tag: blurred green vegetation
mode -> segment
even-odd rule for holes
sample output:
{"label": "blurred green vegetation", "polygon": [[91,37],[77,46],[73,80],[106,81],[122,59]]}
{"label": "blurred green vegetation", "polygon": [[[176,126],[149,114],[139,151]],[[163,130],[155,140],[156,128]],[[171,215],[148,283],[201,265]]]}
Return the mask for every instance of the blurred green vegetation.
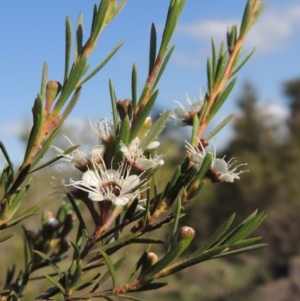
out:
{"label": "blurred green vegetation", "polygon": [[[206,189],[199,199],[187,207],[187,214],[180,223],[194,228],[201,239],[193,241],[191,251],[196,250],[231,213],[237,212],[236,224],[256,209],[265,211],[268,215],[267,219],[256,232],[269,244],[267,248],[232,258],[209,261],[190,268],[172,276],[167,287],[156,292],[143,293],[142,297],[160,300],[177,300],[246,301],[259,300],[260,296],[255,293],[257,288],[267,285],[280,279],[291,277],[291,263],[293,258],[300,255],[300,236],[298,232],[300,225],[300,133],[300,78],[284,83],[283,88],[291,114],[284,122],[277,116],[273,116],[261,107],[258,101],[259,97],[251,84],[246,83],[237,101],[240,111],[234,119],[234,134],[226,147],[222,152],[228,158],[235,157],[238,163],[248,162],[249,172],[242,174],[241,179],[233,184],[221,183],[212,189]],[[24,225],[28,230],[39,226],[42,210],[55,212],[61,203],[62,197],[53,186],[57,185],[63,177],[64,167],[60,168],[56,165],[35,174],[35,180],[23,203],[23,209],[43,202],[38,215],[25,221]],[[161,154],[170,151],[165,158],[166,163],[157,179],[161,188],[171,176],[174,168],[178,165],[184,155],[184,146],[177,141],[174,134],[175,129],[170,125],[162,136]],[[5,271],[14,264],[21,269],[23,265],[23,233],[20,227],[14,227],[15,236],[1,245],[7,257],[2,262],[0,277],[0,287],[5,279]],[[130,246],[128,261],[125,267],[130,268],[130,256],[135,260],[140,253],[135,246]],[[32,297],[36,288],[40,292],[42,288],[36,280],[27,288],[33,292],[27,297]],[[88,135],[81,135],[70,139],[76,144],[82,142],[81,138]],[[164,240],[168,231],[164,226],[159,238]],[[69,146],[67,141],[62,140],[57,145],[63,148]],[[73,129],[65,127],[62,132],[69,136]]]}

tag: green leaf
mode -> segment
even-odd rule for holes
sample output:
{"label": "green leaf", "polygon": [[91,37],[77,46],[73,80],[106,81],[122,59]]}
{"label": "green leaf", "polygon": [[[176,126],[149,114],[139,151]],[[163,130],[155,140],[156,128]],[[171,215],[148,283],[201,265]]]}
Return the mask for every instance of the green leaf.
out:
{"label": "green leaf", "polygon": [[167,50],[168,46],[173,34],[180,15],[184,6],[186,1],[185,0],[177,1],[179,0],[174,0],[170,2],[166,22],[163,33],[162,40],[159,51],[159,55],[162,57],[166,50]]}
{"label": "green leaf", "polygon": [[82,53],[83,47],[83,27],[84,29],[83,20],[83,16],[81,12],[80,12],[77,23],[76,30],[76,36],[75,53],[75,57],[74,61],[76,62],[78,58],[79,58]]}
{"label": "green leaf", "polygon": [[157,74],[154,82],[152,86],[152,89],[155,89],[166,67],[173,52],[175,48],[175,45],[172,45],[170,49],[165,56],[161,65]]}
{"label": "green leaf", "polygon": [[243,253],[248,252],[262,248],[268,246],[268,244],[262,243],[261,244],[257,244],[243,248],[219,254],[213,257],[214,259],[216,258],[220,258],[235,255]]}
{"label": "green leaf", "polygon": [[221,107],[227,98],[228,96],[231,92],[237,80],[236,76],[226,87],[222,93],[220,95],[218,99],[212,108],[210,112],[209,119],[210,122],[212,119]]}
{"label": "green leaf", "polygon": [[62,285],[56,280],[52,277],[48,275],[45,275],[46,278],[58,289],[64,294],[66,294],[66,292]]}
{"label": "green leaf", "polygon": [[172,248],[167,254],[145,273],[145,275],[142,275],[142,280],[143,278],[146,282],[154,278],[155,278],[156,274],[157,274],[165,268],[174,260],[180,256],[183,252],[189,245],[194,237],[193,235],[189,235],[188,237],[187,235],[183,237],[181,236],[179,239],[178,243],[172,247]]}
{"label": "green leaf", "polygon": [[122,285],[126,284],[133,276],[139,269],[143,263],[147,255],[150,250],[151,245],[149,245],[145,251],[140,257],[139,259],[136,263],[132,268],[122,283]]}
{"label": "green leaf", "polygon": [[116,168],[117,169],[119,165],[123,158],[123,152],[121,151],[121,147],[122,147],[120,143],[124,143],[124,145],[127,145],[128,143],[130,132],[130,125],[131,123],[128,115],[127,114],[123,120],[122,119],[121,125],[119,137],[118,142],[116,149],[115,158],[113,164],[115,169]]}
{"label": "green leaf", "polygon": [[133,64],[131,79],[131,83],[132,97],[132,108],[134,113],[135,113],[137,104],[137,69],[136,64]]}
{"label": "green leaf", "polygon": [[74,287],[74,286],[77,282],[82,274],[82,264],[81,260],[77,261],[77,260],[72,261],[75,262],[76,262],[76,268],[73,274],[70,273],[69,277],[70,281],[70,287]]}
{"label": "green leaf", "polygon": [[87,56],[82,56],[71,69],[70,74],[68,79],[64,84],[62,88],[60,96],[55,105],[53,109],[53,114],[58,114],[64,105],[74,89],[77,85],[79,81],[85,70],[87,60]]}
{"label": "green leaf", "polygon": [[148,74],[150,75],[155,63],[156,55],[156,43],[157,39],[155,26],[152,22],[151,28],[150,39],[150,44],[149,61],[149,70]]}
{"label": "green leaf", "polygon": [[201,165],[199,172],[197,174],[197,178],[200,180],[202,180],[206,174],[210,167],[212,163],[213,157],[213,155],[211,153],[207,153]]}
{"label": "green leaf", "polygon": [[113,120],[114,128],[117,130],[119,126],[118,115],[117,106],[117,102],[115,92],[112,81],[110,79],[109,81],[109,88],[111,100],[112,110]]}
{"label": "green leaf", "polygon": [[12,173],[12,177],[13,175],[13,170],[14,170],[12,161],[11,161],[8,153],[3,143],[2,142],[1,140],[0,142],[0,148],[10,168]]}
{"label": "green leaf", "polygon": [[94,284],[95,280],[100,277],[100,275],[102,274],[98,273],[96,275],[86,280],[82,283],[81,283],[73,288],[74,290],[79,291],[84,289],[93,284]]}
{"label": "green leaf", "polygon": [[45,62],[43,66],[42,77],[40,92],[40,94],[42,98],[43,101],[45,99],[46,91],[46,87],[48,79],[48,66],[46,62]]}
{"label": "green leaf", "polygon": [[253,232],[263,221],[266,217],[265,213],[261,213],[259,214],[254,216],[249,220],[240,224],[227,238],[222,241],[222,243],[226,243],[230,245],[244,239],[245,238]]}
{"label": "green leaf", "polygon": [[168,248],[168,252],[169,252],[171,248],[174,241],[175,235],[177,231],[179,219],[180,219],[181,207],[181,199],[179,196],[177,199],[176,209],[175,213],[173,226],[172,231],[171,237]]}
{"label": "green leaf", "polygon": [[196,113],[193,117],[193,123],[191,139],[191,144],[194,145],[195,145],[195,141],[196,142],[199,130],[200,121],[197,114]]}
{"label": "green leaf", "polygon": [[73,151],[77,149],[80,145],[75,145],[71,147],[66,150],[60,155],[59,155],[56,157],[41,165],[31,170],[30,170],[29,174],[30,174],[45,167],[50,165],[51,164],[52,164],[62,158],[64,157],[62,156],[72,152]]}
{"label": "green leaf", "polygon": [[156,122],[152,125],[148,132],[143,138],[140,143],[139,148],[143,149],[147,149],[148,145],[159,135],[165,126],[165,125],[168,120],[171,113],[171,111],[167,111],[158,118]]}
{"label": "green leaf", "polygon": [[43,102],[42,98],[40,94],[39,93],[36,99],[32,110],[33,116],[33,125],[30,134],[26,149],[25,155],[23,161],[24,163],[27,162],[29,156],[39,136],[39,134],[42,128],[43,110]]}
{"label": "green leaf", "polygon": [[212,78],[216,77],[215,76],[217,64],[217,54],[215,42],[213,38],[211,38],[212,50]]}
{"label": "green leaf", "polygon": [[130,137],[128,142],[130,143],[137,135],[147,117],[148,117],[151,110],[154,104],[157,97],[159,91],[157,90],[155,90],[153,94],[151,96],[147,103],[143,109],[140,113],[135,122],[133,126],[132,124],[131,130]]}
{"label": "green leaf", "polygon": [[219,59],[218,63],[215,76],[214,79],[214,85],[217,86],[218,86],[220,82],[223,77],[224,72],[227,65],[228,58],[228,54],[227,52]]}
{"label": "green leaf", "polygon": [[213,82],[213,73],[211,60],[209,57],[207,60],[207,73],[208,87],[208,91],[210,95],[212,94]]}
{"label": "green leaf", "polygon": [[69,242],[72,246],[74,250],[73,258],[73,262],[75,259],[77,262],[80,258],[80,251],[76,243],[69,239]]}
{"label": "green leaf", "polygon": [[[133,234],[127,235],[123,237],[118,239],[117,241],[114,241],[106,245],[101,247],[102,252],[103,251],[106,251],[116,247],[119,247],[126,244],[129,244],[132,239],[135,238],[141,234],[139,233],[135,233]],[[88,254],[99,253],[99,249],[97,249],[92,251]]]}
{"label": "green leaf", "polygon": [[247,1],[247,4],[245,8],[241,24],[240,29],[240,36],[241,36],[245,35],[248,29],[249,19],[250,19],[251,7],[251,3],[254,1]]}
{"label": "green leaf", "polygon": [[253,49],[239,65],[231,74],[231,77],[235,75],[245,64],[250,58],[253,54],[256,48],[253,48]]}
{"label": "green leaf", "polygon": [[0,242],[2,242],[9,239],[10,238],[14,236],[14,234],[7,234],[9,235],[5,235],[1,237],[0,238]]}
{"label": "green leaf", "polygon": [[[35,250],[34,249],[34,253],[38,254],[42,259],[44,259],[45,263],[46,261],[48,265],[52,267],[55,272],[60,276],[60,278],[62,277],[62,273],[60,269],[51,258],[47,255],[39,251]],[[45,276],[48,278],[46,274]]]}
{"label": "green leaf", "polygon": [[98,251],[101,253],[106,264],[109,272],[112,279],[113,288],[115,287],[116,283],[116,271],[114,265],[109,256],[110,255],[107,255],[104,251],[100,250]]}
{"label": "green leaf", "polygon": [[120,41],[122,42],[119,42],[105,58],[96,68],[80,81],[77,85],[77,86],[81,86],[82,85],[86,82],[101,70],[115,54],[121,47],[124,43],[124,41]]}
{"label": "green leaf", "polygon": [[38,208],[42,205],[40,204],[38,205],[33,207],[27,210],[21,214],[21,215],[7,223],[5,223],[0,226],[0,230],[5,229],[11,227],[15,225],[21,221],[37,213],[36,210]]}
{"label": "green leaf", "polygon": [[200,255],[207,250],[213,247],[219,242],[221,237],[224,235],[231,225],[235,217],[235,213],[233,213],[217,230],[204,244],[204,245],[192,254],[191,257],[194,257]]}
{"label": "green leaf", "polygon": [[84,233],[85,233],[86,237],[88,237],[88,233],[87,228],[85,224],[84,220],[81,214],[81,212],[78,207],[76,202],[73,197],[69,192],[65,191],[68,198],[73,207],[75,212],[77,216]]}
{"label": "green leaf", "polygon": [[96,42],[101,31],[105,25],[104,23],[108,10],[110,0],[102,0],[99,7],[96,15],[93,21],[93,25],[90,38],[92,42]]}
{"label": "green leaf", "polygon": [[234,115],[232,114],[227,117],[215,128],[206,136],[206,140],[210,140],[212,138],[223,128],[231,121]]}
{"label": "green leaf", "polygon": [[102,252],[100,251],[108,268],[108,270],[101,278],[91,291],[92,292],[93,292],[105,282],[109,277],[109,275],[111,276],[113,283],[113,287],[115,287],[116,276],[116,272],[118,269],[123,263],[126,258],[127,254],[124,254],[114,265],[110,259],[110,257],[104,252]]}
{"label": "green leaf", "polygon": [[198,263],[206,261],[211,259],[215,256],[222,253],[222,252],[228,248],[227,244],[222,246],[216,247],[201,254],[197,256],[188,258],[179,262],[175,263],[168,267],[164,270],[164,273],[160,273],[159,277],[156,279],[161,278],[170,275],[186,268],[190,266],[192,266]]}
{"label": "green leaf", "polygon": [[67,16],[66,20],[65,39],[65,62],[64,79],[64,83],[67,81],[69,72],[70,64],[71,49],[72,41],[72,28],[70,19]]}
{"label": "green leaf", "polygon": [[154,290],[159,289],[169,284],[167,283],[161,283],[155,282],[157,283],[150,283],[143,285],[140,286],[135,289],[128,291],[131,292],[139,292],[143,291]]}

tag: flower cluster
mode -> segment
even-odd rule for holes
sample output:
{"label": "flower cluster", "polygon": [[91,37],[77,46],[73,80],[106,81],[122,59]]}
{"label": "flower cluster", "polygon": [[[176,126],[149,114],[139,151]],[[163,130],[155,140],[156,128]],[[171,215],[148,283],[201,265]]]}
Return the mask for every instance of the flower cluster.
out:
{"label": "flower cluster", "polygon": [[[147,179],[145,176],[145,172],[164,164],[163,156],[154,154],[152,157],[149,152],[156,149],[160,143],[156,141],[151,142],[144,150],[140,147],[140,139],[136,137],[127,147],[121,140],[120,145],[120,149],[123,155],[122,161],[118,163],[118,169],[107,168],[107,164],[113,164],[105,161],[105,154],[109,143],[116,140],[116,133],[112,123],[103,118],[98,123],[97,127],[93,126],[90,120],[91,130],[97,135],[100,140],[99,144],[92,147],[87,155],[77,149],[67,154],[61,149],[53,145],[53,147],[63,159],[67,163],[73,166],[83,174],[77,175],[73,178],[69,177],[63,180],[64,187],[76,198],[88,198],[88,200],[98,202],[105,201],[110,203],[115,206],[125,206],[137,198],[142,202],[141,195],[145,190]],[[75,145],[65,136],[73,148]]]}
{"label": "flower cluster", "polygon": [[[221,159],[216,157],[216,145],[214,148],[214,152],[211,152],[212,156],[212,162],[210,167],[211,177],[213,181],[220,182],[233,182],[237,179],[240,179],[239,175],[245,172],[249,170],[244,170],[236,171],[240,166],[247,165],[246,163],[235,165],[236,161],[232,157],[227,163],[225,160],[225,156]],[[190,145],[192,144],[185,142],[187,143],[186,147],[191,155],[193,164],[201,166],[207,153],[206,152],[204,147],[198,138],[199,147]]]}
{"label": "flower cluster", "polygon": [[204,103],[204,99],[203,92],[200,88],[200,94],[199,99],[195,99],[194,102],[192,102],[187,92],[186,95],[186,99],[187,107],[185,107],[179,102],[177,101],[173,101],[179,105],[179,107],[175,108],[170,117],[174,119],[176,125],[181,126],[192,125],[193,123],[193,118],[197,113],[198,115]]}

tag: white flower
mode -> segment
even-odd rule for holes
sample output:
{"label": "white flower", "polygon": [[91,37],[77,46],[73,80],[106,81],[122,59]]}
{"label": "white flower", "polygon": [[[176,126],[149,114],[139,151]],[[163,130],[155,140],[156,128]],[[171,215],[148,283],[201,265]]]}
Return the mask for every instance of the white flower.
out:
{"label": "white flower", "polygon": [[173,101],[179,105],[179,107],[175,108],[171,115],[169,116],[175,119],[175,123],[180,126],[191,125],[193,124],[193,116],[199,113],[203,105],[203,99],[204,99],[202,91],[200,89],[200,99],[193,102],[191,100],[187,92],[186,94],[186,98],[187,108],[184,107],[180,102],[176,101]]}
{"label": "white flower", "polygon": [[[239,175],[242,173],[249,171],[247,170],[243,170],[236,172],[236,171],[240,166],[247,165],[247,163],[245,163],[234,166],[235,163],[234,158],[230,159],[227,163],[225,160],[225,155],[221,160],[220,158],[216,158],[216,146],[214,149],[214,153],[210,152],[211,153],[213,157],[211,167],[210,167],[217,177],[218,181],[227,182],[234,182],[234,180],[239,179],[240,179]],[[187,146],[186,146],[188,150],[191,154],[194,163],[201,165],[206,155],[206,152],[200,140],[198,140],[201,150],[197,147],[193,147],[192,145],[187,142]]]}
{"label": "white flower", "polygon": [[[129,163],[135,168],[141,171],[145,171],[151,169],[152,169],[158,165],[162,165],[164,164],[164,160],[162,159],[163,155],[158,155],[153,158],[147,158],[144,156],[144,152],[140,147],[139,149],[140,141],[140,140],[137,136],[130,144],[128,148],[123,142],[120,143],[121,147],[121,150]],[[158,147],[160,143],[156,141],[152,141],[147,147],[148,150],[154,149]]]}
{"label": "white flower", "polygon": [[[96,162],[98,163],[102,161],[102,157],[105,151],[105,145],[101,144],[92,147],[90,151],[88,152],[87,156],[81,151],[78,149],[73,150],[71,153],[67,154],[63,154],[64,152],[65,151],[55,146],[52,146],[59,154],[63,156],[63,160],[68,163],[75,166],[80,170],[85,170],[87,166],[90,166],[92,162]],[[72,146],[74,146],[74,145],[69,138],[64,135],[65,138],[69,141]]]}
{"label": "white flower", "polygon": [[143,184],[138,175],[129,175],[131,169],[121,164],[118,170],[106,169],[103,165],[99,165],[95,163],[95,170],[88,170],[83,174],[82,179],[78,181],[74,181],[70,178],[70,184],[66,184],[66,186],[70,185],[83,191],[88,192],[88,197],[93,201],[111,201],[113,205],[120,206],[125,206],[129,202],[139,195],[141,191],[135,188],[142,183],[142,187],[146,183],[145,179]]}
{"label": "white flower", "polygon": [[113,124],[105,118],[103,118],[99,120],[98,121],[97,127],[94,127],[92,124],[90,119],[89,119],[92,130],[101,140],[104,143],[109,141],[115,138],[115,130]]}

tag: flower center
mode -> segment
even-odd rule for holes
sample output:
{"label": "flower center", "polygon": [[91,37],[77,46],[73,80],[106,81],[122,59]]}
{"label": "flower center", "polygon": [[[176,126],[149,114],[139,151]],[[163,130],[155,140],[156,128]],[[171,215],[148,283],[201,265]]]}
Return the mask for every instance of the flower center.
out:
{"label": "flower center", "polygon": [[102,185],[101,184],[100,190],[103,195],[112,194],[115,196],[119,196],[120,194],[121,188],[117,183],[113,181],[108,181],[110,182],[107,182]]}

